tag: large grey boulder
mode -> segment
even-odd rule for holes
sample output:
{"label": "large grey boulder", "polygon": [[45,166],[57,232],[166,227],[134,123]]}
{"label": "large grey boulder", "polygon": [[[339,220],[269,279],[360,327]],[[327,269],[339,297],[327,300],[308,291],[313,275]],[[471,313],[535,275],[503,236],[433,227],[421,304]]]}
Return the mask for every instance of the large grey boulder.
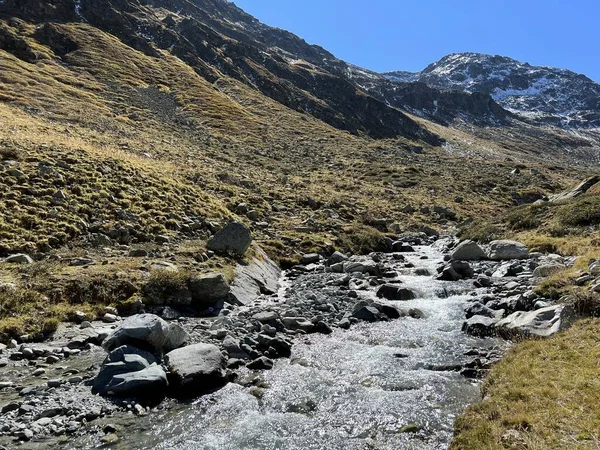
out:
{"label": "large grey boulder", "polygon": [[575,310],[570,305],[554,305],[529,312],[517,311],[497,323],[496,326],[500,334],[508,336],[514,334],[527,336],[532,335],[547,337],[564,330],[570,327],[576,318]]}
{"label": "large grey boulder", "polygon": [[208,249],[218,253],[232,253],[238,256],[242,256],[249,248],[252,242],[252,238],[250,230],[247,226],[239,222],[234,222],[227,225],[218,232],[213,237],[208,243]]}
{"label": "large grey boulder", "polygon": [[169,373],[168,375],[174,395],[188,398],[209,392],[226,384],[227,380],[225,368],[226,364],[226,359],[217,346],[210,344],[196,344],[171,351],[165,356],[164,360]]}
{"label": "large grey boulder", "polygon": [[103,395],[109,395],[129,397],[158,398],[164,396],[168,384],[166,373],[157,363],[156,358],[150,353],[131,346],[120,346],[109,353],[102,365],[99,373],[94,380],[93,391]]}
{"label": "large grey boulder", "polygon": [[192,298],[192,306],[201,309],[206,309],[214,306],[221,301],[228,299],[230,292],[230,287],[224,275],[220,273],[211,273],[197,277],[191,278],[188,283]]}
{"label": "large grey boulder", "polygon": [[487,251],[489,259],[498,261],[502,260],[525,259],[529,256],[529,249],[523,244],[519,242],[510,240],[497,240],[489,243]]}
{"label": "large grey boulder", "polygon": [[107,352],[123,345],[131,345],[158,354],[162,354],[179,347],[188,340],[189,336],[178,324],[168,323],[156,315],[150,314],[140,314],[125,319],[112,334],[107,337],[101,345]]}
{"label": "large grey boulder", "polygon": [[451,258],[454,260],[467,261],[480,260],[487,259],[487,256],[483,249],[475,242],[470,240],[465,240],[458,245],[451,253]]}

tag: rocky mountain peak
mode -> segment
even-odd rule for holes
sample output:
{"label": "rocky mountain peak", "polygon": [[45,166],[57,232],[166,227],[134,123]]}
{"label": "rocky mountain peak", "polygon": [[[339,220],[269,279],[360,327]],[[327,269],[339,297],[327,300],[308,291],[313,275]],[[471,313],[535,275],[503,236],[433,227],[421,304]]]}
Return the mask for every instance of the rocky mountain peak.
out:
{"label": "rocky mountain peak", "polygon": [[600,126],[600,85],[584,75],[564,69],[531,65],[504,56],[475,53],[456,53],[448,55],[417,73],[403,72],[391,72],[384,75],[389,79],[396,82],[407,82],[420,81],[431,87],[444,90],[456,90],[471,93],[481,93],[490,95],[496,102],[509,111],[525,119],[538,124],[552,125],[567,128],[594,128]]}

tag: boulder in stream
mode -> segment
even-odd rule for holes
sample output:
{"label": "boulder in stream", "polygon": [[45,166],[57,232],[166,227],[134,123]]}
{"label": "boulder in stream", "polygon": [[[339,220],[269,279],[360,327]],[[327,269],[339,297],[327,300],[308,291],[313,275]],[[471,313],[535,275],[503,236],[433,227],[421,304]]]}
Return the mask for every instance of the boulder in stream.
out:
{"label": "boulder in stream", "polygon": [[164,361],[168,371],[168,376],[173,394],[178,397],[189,398],[210,392],[221,387],[228,382],[225,370],[227,361],[217,346],[210,344],[196,344],[174,350],[165,355]]}

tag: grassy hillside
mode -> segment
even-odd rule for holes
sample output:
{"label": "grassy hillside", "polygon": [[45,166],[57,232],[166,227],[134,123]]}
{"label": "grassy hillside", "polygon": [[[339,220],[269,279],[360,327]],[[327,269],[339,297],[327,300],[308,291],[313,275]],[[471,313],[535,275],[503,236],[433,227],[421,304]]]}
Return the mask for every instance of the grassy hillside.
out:
{"label": "grassy hillside", "polygon": [[[44,320],[66,319],[74,309],[119,302],[108,294],[86,298],[68,288],[70,280],[122,279],[140,285],[139,261],[127,259],[122,244],[145,247],[159,259],[173,258],[192,270],[225,270],[233,262],[216,260],[195,266],[189,257],[200,254],[213,228],[235,217],[251,226],[256,238],[272,257],[285,264],[293,263],[302,252],[344,250],[363,252],[377,249],[385,234],[420,230],[425,226],[452,230],[456,223],[471,217],[494,217],[530,192],[551,193],[568,185],[578,174],[562,166],[548,167],[538,160],[517,161],[518,148],[508,158],[500,151],[489,152],[485,142],[464,132],[414,119],[449,143],[441,148],[402,137],[376,140],[337,129],[301,111],[292,110],[248,85],[209,67],[213,81],[166,50],[139,51],[101,30],[84,23],[48,24],[36,26],[20,19],[0,20],[0,32],[5,38],[0,54],[0,183],[3,194],[0,205],[6,213],[0,216],[0,255],[26,251],[38,260],[30,269],[20,269],[4,264],[0,266],[0,280],[13,283],[31,299],[24,310],[8,301],[0,308],[1,330],[16,334],[29,330],[39,331]],[[98,233],[110,236],[116,246],[106,249],[89,244]],[[72,259],[84,256],[97,262],[93,269],[70,266]],[[47,292],[49,284],[68,287]],[[468,152],[453,151],[458,146]]]}

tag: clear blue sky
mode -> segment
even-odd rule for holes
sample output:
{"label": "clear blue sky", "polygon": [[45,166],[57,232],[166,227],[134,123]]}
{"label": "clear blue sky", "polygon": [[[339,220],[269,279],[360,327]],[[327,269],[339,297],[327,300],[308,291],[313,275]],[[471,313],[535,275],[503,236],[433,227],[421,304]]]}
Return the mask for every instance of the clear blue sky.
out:
{"label": "clear blue sky", "polygon": [[600,0],[320,0],[232,0],[235,4],[268,25],[279,27],[295,33],[310,43],[321,45],[341,59],[375,71],[407,70],[418,71],[447,54],[468,51],[504,55],[535,65],[544,65],[571,69],[600,82]]}

